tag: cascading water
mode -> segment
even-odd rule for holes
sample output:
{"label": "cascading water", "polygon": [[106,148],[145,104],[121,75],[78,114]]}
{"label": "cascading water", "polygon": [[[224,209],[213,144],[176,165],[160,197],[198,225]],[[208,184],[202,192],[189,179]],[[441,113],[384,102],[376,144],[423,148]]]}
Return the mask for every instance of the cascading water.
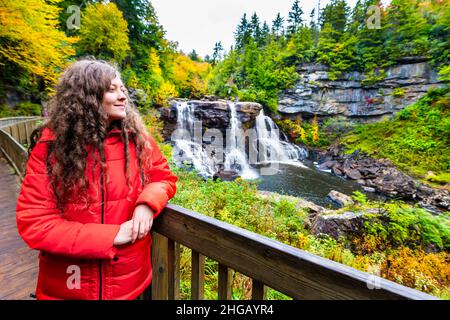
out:
{"label": "cascading water", "polygon": [[[193,106],[184,101],[176,104],[177,114],[177,129],[172,136],[172,139],[175,145],[174,152],[174,158],[178,166],[188,163],[191,163],[201,176],[208,177],[212,177],[216,170],[212,160],[204,150],[201,139],[201,124],[199,124],[200,133],[196,132],[196,124],[200,122],[195,119]],[[196,139],[196,135],[200,134],[200,139]]]}
{"label": "cascading water", "polygon": [[[262,109],[256,120],[255,129],[250,130],[249,153],[246,152],[246,146],[241,123],[238,118],[235,103],[229,102],[230,114],[230,126],[227,130],[226,145],[223,164],[212,157],[206,150],[202,143],[202,133],[201,122],[195,118],[193,105],[186,102],[178,102],[176,106],[177,114],[177,129],[172,135],[172,140],[174,144],[174,158],[177,165],[190,164],[204,177],[212,177],[220,168],[222,164],[225,171],[236,171],[243,179],[253,179],[258,178],[258,173],[250,164],[277,163],[275,162],[286,163],[305,167],[300,161],[308,156],[307,151],[286,141],[282,141],[279,136],[281,132],[271,118],[264,115]],[[257,156],[249,160],[251,151],[256,151]]]}
{"label": "cascading water", "polygon": [[245,141],[241,132],[241,124],[237,116],[236,107],[234,102],[229,103],[230,111],[230,127],[227,131],[228,133],[227,146],[224,165],[225,170],[230,171],[234,171],[238,172],[240,176],[244,179],[254,179],[258,177],[258,175],[256,171],[250,167],[245,150]]}
{"label": "cascading water", "polygon": [[[280,135],[281,131],[271,118],[265,115],[262,109],[256,119],[256,127],[259,151],[258,154],[258,159],[260,163],[277,162],[286,163],[306,167],[302,164],[301,160],[305,159],[308,155],[307,150],[280,139]],[[287,140],[285,136],[283,135],[284,139]]]}

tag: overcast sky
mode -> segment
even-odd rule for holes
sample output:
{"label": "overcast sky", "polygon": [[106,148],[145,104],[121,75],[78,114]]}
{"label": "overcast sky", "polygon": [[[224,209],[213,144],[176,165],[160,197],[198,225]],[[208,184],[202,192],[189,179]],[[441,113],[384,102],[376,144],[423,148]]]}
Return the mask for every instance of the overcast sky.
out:
{"label": "overcast sky", "polygon": [[[166,39],[178,42],[178,48],[184,52],[188,53],[195,49],[199,55],[203,57],[207,54],[211,55],[216,42],[221,41],[226,51],[234,44],[234,33],[241,18],[245,12],[249,18],[255,11],[260,18],[261,24],[265,19],[270,27],[279,11],[286,21],[294,0],[150,0],[156,11],[160,24],[162,24],[166,32]],[[299,0],[304,12],[304,17],[308,22],[311,10],[318,5],[318,0]],[[321,9],[331,0],[329,0],[320,0]],[[352,8],[357,0],[348,0],[347,2]]]}

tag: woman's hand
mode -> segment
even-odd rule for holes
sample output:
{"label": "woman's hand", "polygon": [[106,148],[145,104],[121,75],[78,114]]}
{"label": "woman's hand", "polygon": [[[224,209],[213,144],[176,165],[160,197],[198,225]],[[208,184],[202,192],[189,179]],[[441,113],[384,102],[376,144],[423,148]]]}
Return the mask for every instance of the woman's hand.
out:
{"label": "woman's hand", "polygon": [[144,238],[149,232],[152,226],[153,222],[153,217],[154,213],[147,205],[141,204],[136,207],[133,214],[132,223],[132,229],[131,242],[134,243],[137,238],[140,239]]}
{"label": "woman's hand", "polygon": [[126,244],[132,241],[132,234],[133,220],[128,220],[120,225],[120,228],[114,240],[113,245],[121,245]]}

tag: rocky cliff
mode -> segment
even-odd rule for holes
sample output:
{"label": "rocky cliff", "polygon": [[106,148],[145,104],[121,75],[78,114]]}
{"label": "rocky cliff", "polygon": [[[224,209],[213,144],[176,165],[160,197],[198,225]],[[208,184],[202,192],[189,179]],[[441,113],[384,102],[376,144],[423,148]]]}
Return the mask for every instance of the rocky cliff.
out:
{"label": "rocky cliff", "polygon": [[294,88],[284,92],[279,101],[278,110],[284,117],[294,117],[299,114],[306,117],[316,115],[323,117],[343,116],[366,122],[375,121],[386,115],[391,115],[413,103],[421,97],[430,89],[445,86],[439,80],[436,72],[424,58],[411,58],[402,60],[400,64],[391,67],[385,70],[386,77],[381,81],[371,85],[364,85],[364,75],[359,72],[348,73],[335,80],[330,79],[327,72],[327,67],[322,65],[306,64],[300,67],[299,72],[301,78]]}
{"label": "rocky cliff", "polygon": [[[221,130],[225,130],[229,128],[231,115],[230,110],[229,101],[207,97],[202,100],[195,100],[175,99],[170,102],[170,108],[162,108],[160,111],[161,116],[164,121],[163,135],[168,138],[175,128],[177,120],[177,107],[180,103],[185,102],[194,107],[194,115],[197,120],[201,121],[203,130],[210,128],[215,128]],[[235,104],[237,117],[242,124],[244,129],[252,128],[256,118],[263,106],[255,102],[236,102]]]}

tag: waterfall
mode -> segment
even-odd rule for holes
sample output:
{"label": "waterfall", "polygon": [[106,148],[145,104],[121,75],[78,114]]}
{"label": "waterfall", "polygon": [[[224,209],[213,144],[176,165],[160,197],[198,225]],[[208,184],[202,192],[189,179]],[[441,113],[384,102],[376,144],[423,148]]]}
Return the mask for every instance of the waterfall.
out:
{"label": "waterfall", "polygon": [[[209,157],[202,144],[201,135],[201,122],[195,119],[193,106],[184,101],[176,104],[177,114],[177,128],[172,135],[172,140],[174,144],[174,161],[180,166],[186,163],[191,163],[201,176],[208,177],[212,177],[216,170],[212,157]],[[197,138],[200,133],[200,139]],[[198,128],[200,132],[198,133]]]}
{"label": "waterfall", "polygon": [[264,115],[264,111],[262,109],[256,119],[256,127],[258,143],[258,159],[260,163],[277,162],[287,163],[305,167],[301,161],[308,156],[308,151],[288,142],[286,136],[283,134],[284,141],[280,139],[280,130],[270,117]]}
{"label": "waterfall", "polygon": [[230,111],[230,127],[227,131],[227,146],[226,150],[224,166],[225,170],[230,171],[234,171],[238,172],[241,177],[245,179],[254,179],[258,177],[258,175],[256,171],[250,167],[245,150],[245,140],[242,134],[241,129],[241,124],[237,116],[236,108],[235,103],[231,102],[229,103]]}
{"label": "waterfall", "polygon": [[[186,102],[177,102],[176,106],[177,116],[177,126],[172,135],[172,141],[174,145],[174,160],[178,166],[187,164],[192,166],[204,177],[211,177],[222,168],[226,171],[235,171],[244,179],[255,179],[259,176],[256,170],[252,165],[270,163],[286,163],[305,167],[300,161],[308,156],[306,150],[288,142],[285,135],[280,139],[280,130],[270,117],[265,116],[262,110],[256,119],[255,129],[250,130],[249,150],[246,152],[245,136],[243,132],[241,123],[238,118],[235,103],[229,102],[230,116],[230,124],[227,130],[226,146],[223,163],[219,157],[211,155],[203,143],[201,121],[195,118],[194,105]],[[223,150],[223,146],[219,145],[219,149]],[[252,156],[256,153],[256,157],[250,157]]]}

